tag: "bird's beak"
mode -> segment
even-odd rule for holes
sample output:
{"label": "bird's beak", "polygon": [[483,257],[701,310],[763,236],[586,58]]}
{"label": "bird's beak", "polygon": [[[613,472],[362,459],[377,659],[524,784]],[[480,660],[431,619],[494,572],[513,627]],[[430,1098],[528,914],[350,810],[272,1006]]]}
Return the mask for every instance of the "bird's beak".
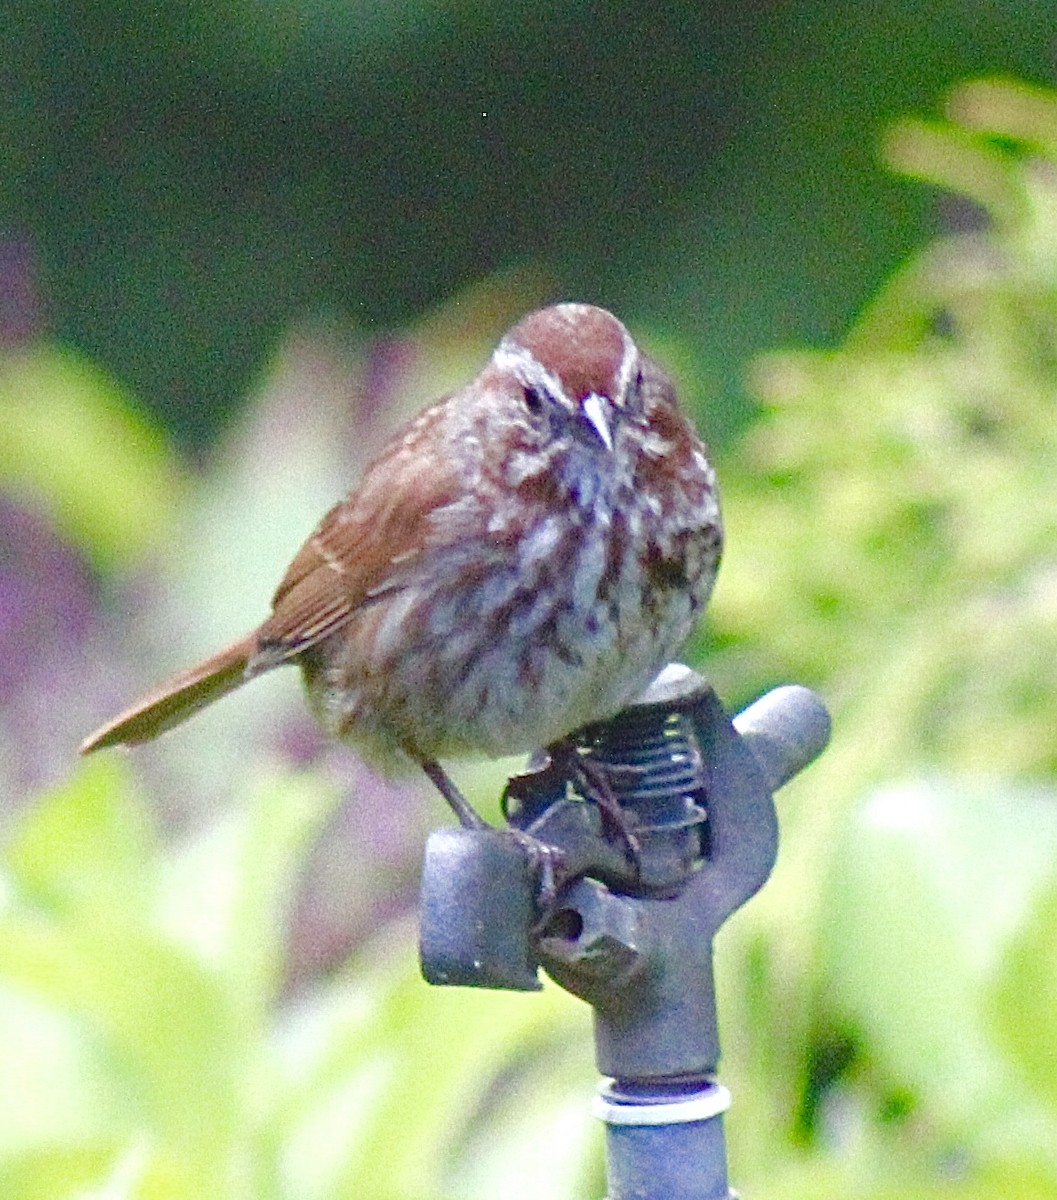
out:
{"label": "bird's beak", "polygon": [[601,441],[608,451],[613,451],[613,441],[607,413],[607,402],[597,394],[591,393],[582,401],[582,410],[585,417]]}

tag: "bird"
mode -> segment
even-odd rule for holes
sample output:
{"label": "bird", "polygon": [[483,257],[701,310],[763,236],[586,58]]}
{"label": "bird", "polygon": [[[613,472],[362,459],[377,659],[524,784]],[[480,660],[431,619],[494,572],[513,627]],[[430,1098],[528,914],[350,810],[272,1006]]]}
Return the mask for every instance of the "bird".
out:
{"label": "bird", "polygon": [[610,717],[633,700],[687,639],[709,599],[722,555],[723,531],[716,477],[707,448],[679,407],[673,382],[613,314],[595,305],[567,302],[529,312],[505,334],[476,378],[430,406],[394,435],[349,493],[329,511],[297,552],[272,598],[271,612],[252,632],[164,682],[85,738],[80,752],[150,740],[257,676],[287,663],[300,666],[310,708],[326,735],[351,744],[382,770],[418,763],[467,828],[485,825],[439,762],[448,757],[499,757],[546,747],[553,758],[569,759],[575,730]]}

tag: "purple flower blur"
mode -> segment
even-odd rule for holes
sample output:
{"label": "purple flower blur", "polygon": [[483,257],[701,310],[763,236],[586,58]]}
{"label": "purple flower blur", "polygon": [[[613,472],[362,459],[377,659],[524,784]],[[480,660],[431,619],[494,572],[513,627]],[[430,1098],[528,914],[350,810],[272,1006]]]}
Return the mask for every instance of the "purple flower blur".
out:
{"label": "purple flower blur", "polygon": [[74,679],[77,664],[87,658],[86,650],[96,623],[96,586],[80,554],[60,538],[43,517],[0,493],[0,744],[0,780],[7,802],[67,773],[88,702],[84,676]]}
{"label": "purple flower blur", "polygon": [[8,350],[24,345],[35,337],[40,327],[40,305],[35,282],[35,258],[32,246],[28,239],[13,237],[0,238],[0,348]]}

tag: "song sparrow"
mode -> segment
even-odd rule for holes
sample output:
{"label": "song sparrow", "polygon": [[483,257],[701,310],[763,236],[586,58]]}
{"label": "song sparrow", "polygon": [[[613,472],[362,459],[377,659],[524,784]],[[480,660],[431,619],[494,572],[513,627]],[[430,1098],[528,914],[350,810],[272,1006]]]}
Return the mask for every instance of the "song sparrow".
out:
{"label": "song sparrow", "polygon": [[352,492],[329,512],[297,554],[273,598],[273,612],[254,632],[165,683],[87,738],[81,752],[152,738],[258,674],[286,662],[301,665],[311,707],[326,732],[352,743],[385,766],[405,755],[422,766],[466,825],[481,823],[436,761],[442,756],[472,753],[499,756],[543,746],[568,747],[568,733],[615,713],[643,688],[686,638],[711,591],[721,553],[722,533],[714,473],[704,446],[677,407],[673,386],[664,372],[638,349],[623,324],[602,308],[567,302],[532,313],[509,330],[476,380],[426,410],[393,439]]}

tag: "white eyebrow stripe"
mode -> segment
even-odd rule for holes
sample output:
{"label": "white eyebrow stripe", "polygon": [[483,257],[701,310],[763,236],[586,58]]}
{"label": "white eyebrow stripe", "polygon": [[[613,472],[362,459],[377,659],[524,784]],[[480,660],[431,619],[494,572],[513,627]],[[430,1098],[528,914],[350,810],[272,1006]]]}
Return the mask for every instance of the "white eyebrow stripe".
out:
{"label": "white eyebrow stripe", "polygon": [[624,352],[617,378],[618,385],[613,400],[617,408],[622,407],[625,402],[633,371],[639,362],[639,355],[637,347],[628,330],[621,325],[624,344]]}
{"label": "white eyebrow stripe", "polygon": [[559,377],[544,368],[531,352],[515,343],[502,342],[493,353],[493,364],[501,370],[509,370],[523,386],[541,388],[554,397],[570,402]]}

